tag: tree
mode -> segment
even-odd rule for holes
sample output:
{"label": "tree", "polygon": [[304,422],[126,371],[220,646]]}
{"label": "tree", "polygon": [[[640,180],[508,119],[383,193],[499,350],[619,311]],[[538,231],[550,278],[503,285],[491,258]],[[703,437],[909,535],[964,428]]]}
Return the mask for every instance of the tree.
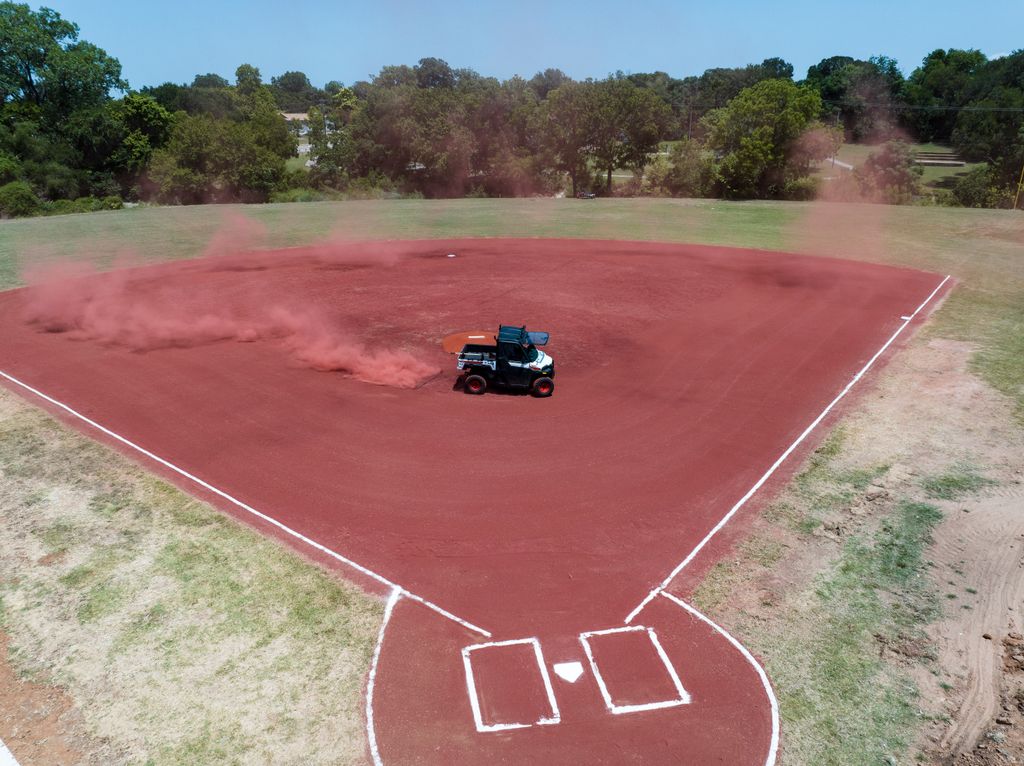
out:
{"label": "tree", "polygon": [[205,74],[196,74],[191,85],[192,88],[227,88],[230,84],[227,79],[217,74],[211,73]]}
{"label": "tree", "polygon": [[989,164],[997,186],[1016,185],[1024,160],[1024,49],[986,63],[978,70],[965,92],[968,108],[958,114],[952,136],[953,144],[966,160],[984,161]]}
{"label": "tree", "polygon": [[77,109],[95,106],[106,100],[112,89],[126,90],[127,84],[121,77],[121,63],[93,44],[78,40],[78,26],[62,18],[58,12],[45,8],[33,13],[28,5],[0,1],[0,93],[5,104],[9,101],[28,103],[40,108],[50,126],[55,126]]}
{"label": "tree", "polygon": [[155,152],[150,167],[150,176],[158,196],[162,201],[186,204],[235,201],[263,201],[280,185],[285,173],[284,160],[259,143],[251,125],[224,119],[216,119],[206,115],[192,116],[180,113],[174,119],[170,139],[165,147]]}
{"label": "tree", "polygon": [[907,104],[916,108],[908,111],[905,121],[918,139],[925,142],[950,142],[958,114],[958,109],[966,105],[970,85],[987,60],[986,56],[978,50],[937,49],[928,54],[918,68],[914,70],[905,84],[904,95]]}
{"label": "tree", "polygon": [[666,193],[673,196],[694,197],[705,197],[711,190],[714,174],[714,163],[708,152],[696,141],[689,139],[682,139],[674,144],[670,150],[668,159],[659,156],[649,167],[645,175],[645,182],[657,193]]}
{"label": "tree", "polygon": [[889,141],[880,150],[871,154],[862,166],[856,169],[854,173],[863,194],[868,199],[896,204],[909,202],[918,189],[918,183],[923,171],[921,167],[915,164],[913,151],[909,145],[901,141]]}
{"label": "tree", "polygon": [[423,88],[452,88],[455,83],[455,76],[450,66],[444,60],[436,58],[422,58],[414,69],[418,87]]}
{"label": "tree", "polygon": [[541,120],[547,147],[553,157],[556,168],[568,174],[571,181],[573,197],[577,195],[579,181],[587,175],[587,165],[591,147],[594,141],[595,85],[591,82],[567,82],[549,93],[543,105]]}
{"label": "tree", "polygon": [[286,112],[302,112],[306,111],[315,104],[322,103],[325,99],[325,94],[311,84],[306,74],[300,71],[289,71],[271,79],[271,90],[279,109]]}
{"label": "tree", "polygon": [[553,68],[549,68],[534,75],[528,83],[539,99],[544,100],[551,92],[572,79],[559,69]]}
{"label": "tree", "polygon": [[821,109],[821,98],[812,88],[797,85],[789,81],[776,79],[763,81],[743,91],[724,108],[710,112],[705,119],[709,146],[721,154],[718,172],[725,196],[743,198],[769,198],[783,196],[787,185],[806,175],[810,158],[807,149],[799,143],[807,130],[815,126],[814,121]]}
{"label": "tree", "polygon": [[329,121],[327,114],[318,107],[313,106],[309,111],[309,132],[310,154],[313,164],[310,170],[310,180],[314,186],[341,189],[347,184],[355,156],[355,146],[347,130]]}
{"label": "tree", "polygon": [[78,39],[79,27],[74,23],[64,20],[58,12],[44,7],[34,13],[27,4],[4,2],[0,4],[0,40],[4,41],[0,49],[0,91],[4,103],[10,101],[31,101],[38,105],[43,103],[45,91],[45,70],[50,57],[65,44],[71,44]]}
{"label": "tree", "polygon": [[617,167],[626,167],[639,170],[646,164],[648,154],[655,150],[666,131],[671,115],[669,107],[652,91],[636,87],[629,79],[610,78],[591,85],[592,95],[592,142],[593,154],[607,173],[606,187],[610,192],[613,170]]}
{"label": "tree", "polygon": [[262,77],[258,68],[249,64],[241,64],[236,70],[235,74],[236,80],[236,87],[239,94],[243,96],[250,95],[262,87]]}
{"label": "tree", "polygon": [[896,131],[896,110],[902,99],[903,77],[895,60],[884,56],[873,57],[866,61],[853,59],[847,56],[832,56],[810,67],[804,83],[818,91],[825,106],[826,113],[842,123],[847,136],[853,141],[878,141],[891,137]]}

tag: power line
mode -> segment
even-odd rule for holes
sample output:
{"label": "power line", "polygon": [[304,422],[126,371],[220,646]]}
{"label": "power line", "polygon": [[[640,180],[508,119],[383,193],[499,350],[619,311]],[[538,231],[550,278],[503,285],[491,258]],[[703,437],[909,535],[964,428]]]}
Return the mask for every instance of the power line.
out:
{"label": "power line", "polygon": [[998,112],[1007,113],[1024,113],[1024,107],[994,107],[972,106],[910,105],[906,104],[890,103],[869,102],[853,103],[845,101],[829,100],[823,100],[823,103],[838,106],[857,106],[887,108],[893,110],[938,111]]}

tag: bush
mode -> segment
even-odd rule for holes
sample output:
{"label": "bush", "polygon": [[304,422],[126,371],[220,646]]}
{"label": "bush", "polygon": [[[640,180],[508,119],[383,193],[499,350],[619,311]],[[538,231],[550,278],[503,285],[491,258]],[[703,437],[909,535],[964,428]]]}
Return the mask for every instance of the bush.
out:
{"label": "bush", "polygon": [[910,202],[919,189],[919,181],[923,172],[922,168],[915,164],[913,151],[909,145],[901,141],[890,141],[869,156],[863,165],[853,172],[866,199],[893,204],[905,204]]}
{"label": "bush", "polygon": [[783,191],[783,198],[789,200],[807,201],[816,199],[819,188],[819,179],[812,177],[807,176],[793,179],[786,182]]}
{"label": "bush", "polygon": [[994,175],[989,165],[983,164],[970,170],[954,184],[952,194],[958,204],[965,207],[976,208],[985,208],[1008,207],[1012,200],[1005,190],[998,188]]}
{"label": "bush", "polygon": [[306,187],[300,188],[291,188],[274,192],[270,196],[269,201],[273,203],[312,202],[340,199],[343,198],[341,194],[328,190],[323,190]]}
{"label": "bush", "polygon": [[0,214],[4,217],[19,217],[33,215],[40,211],[40,201],[30,185],[23,181],[12,181],[0,188]]}
{"label": "bush", "polygon": [[112,194],[102,198],[88,197],[80,197],[74,200],[62,199],[46,203],[44,211],[46,215],[61,215],[94,212],[104,210],[115,210],[123,208],[123,200],[118,196]]}
{"label": "bush", "polygon": [[17,179],[20,174],[20,164],[15,158],[8,154],[0,154],[0,184],[6,184]]}
{"label": "bush", "polygon": [[714,176],[714,159],[697,142],[684,139],[673,145],[667,160],[660,155],[653,160],[645,170],[644,192],[655,195],[664,194],[687,197],[706,197],[710,193]]}

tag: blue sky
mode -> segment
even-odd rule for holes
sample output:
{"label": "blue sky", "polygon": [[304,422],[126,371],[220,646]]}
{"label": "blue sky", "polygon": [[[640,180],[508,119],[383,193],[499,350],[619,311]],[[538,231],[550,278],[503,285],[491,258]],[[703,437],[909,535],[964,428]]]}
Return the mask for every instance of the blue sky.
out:
{"label": "blue sky", "polygon": [[824,56],[844,54],[862,58],[881,53],[896,58],[908,74],[930,50],[941,47],[978,48],[990,56],[1008,53],[1024,44],[1024,0],[971,1],[924,0],[851,0],[841,3],[828,0],[746,0],[693,2],[656,0],[614,0],[489,2],[485,0],[364,0],[355,4],[339,0],[136,0],[47,0],[46,4],[80,25],[82,37],[101,46],[121,61],[125,76],[134,88],[166,81],[187,82],[198,72],[212,71],[232,79],[236,66],[244,61],[258,66],[266,79],[293,68],[306,72],[317,86],[333,78],[351,84],[388,64],[409,63],[431,55],[503,79],[518,73],[528,78],[544,67],[558,67],[575,78],[601,77],[620,69],[626,72],[664,70],[675,76],[698,74],[708,67],[740,65],[779,55],[794,64],[798,78]]}

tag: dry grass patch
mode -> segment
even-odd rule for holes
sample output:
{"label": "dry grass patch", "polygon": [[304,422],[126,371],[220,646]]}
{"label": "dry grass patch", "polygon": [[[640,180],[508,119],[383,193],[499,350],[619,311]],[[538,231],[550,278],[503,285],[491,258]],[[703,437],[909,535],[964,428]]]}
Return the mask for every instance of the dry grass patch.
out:
{"label": "dry grass patch", "polygon": [[61,685],[73,699],[89,736],[102,745],[88,756],[89,763],[362,763],[366,757],[360,694],[382,614],[381,603],[338,581],[295,555],[150,475],[123,457],[67,429],[5,391],[0,391],[0,512],[7,537],[0,551],[0,618],[11,639],[10,659],[21,676]]}

